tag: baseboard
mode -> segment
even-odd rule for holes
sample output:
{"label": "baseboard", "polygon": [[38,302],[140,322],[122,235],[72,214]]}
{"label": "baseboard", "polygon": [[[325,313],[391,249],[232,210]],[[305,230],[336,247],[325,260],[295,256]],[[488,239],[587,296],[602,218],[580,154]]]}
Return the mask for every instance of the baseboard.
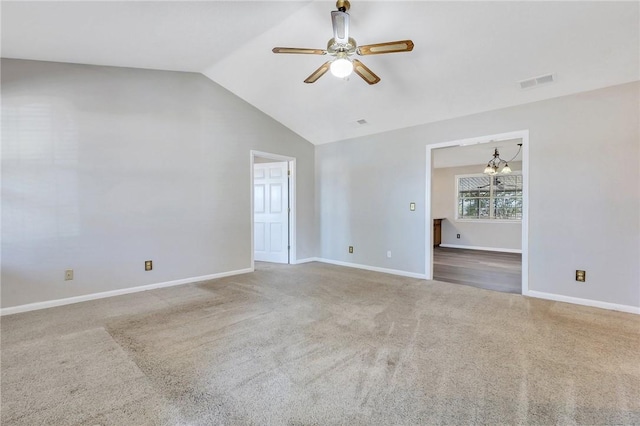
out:
{"label": "baseboard", "polygon": [[376,267],[372,266],[340,261],[328,259],[320,258],[316,258],[315,261],[335,265],[367,270],[377,272],[385,273],[389,274],[421,279],[426,279],[426,275],[424,274],[415,273],[399,270]]}
{"label": "baseboard", "polygon": [[627,305],[623,305],[600,301],[573,297],[530,290],[522,295],[526,296],[543,299],[569,303],[586,306],[599,308],[635,314],[640,314],[640,307],[638,307]]}
{"label": "baseboard", "polygon": [[312,257],[303,259],[295,260],[297,261],[293,264],[300,264],[313,262],[318,261],[318,258],[316,257]]}
{"label": "baseboard", "polygon": [[140,286],[95,293],[67,298],[27,304],[4,308],[0,309],[0,316],[8,315],[37,310],[60,306],[93,300],[111,297],[150,290],[187,284],[241,274],[254,272],[254,268],[247,268],[239,270],[230,271],[202,276],[194,277],[171,281]]}
{"label": "baseboard", "polygon": [[451,244],[441,244],[438,246],[446,248],[466,249],[486,251],[502,252],[511,253],[522,253],[522,249],[499,248],[491,247],[487,247],[471,246]]}

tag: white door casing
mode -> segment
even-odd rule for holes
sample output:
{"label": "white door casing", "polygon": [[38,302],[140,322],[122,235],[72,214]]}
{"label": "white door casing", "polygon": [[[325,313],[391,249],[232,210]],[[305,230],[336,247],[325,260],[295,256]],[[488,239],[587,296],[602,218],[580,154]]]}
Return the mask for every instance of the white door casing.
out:
{"label": "white door casing", "polygon": [[254,260],[278,263],[289,263],[289,203],[288,162],[260,163],[254,165]]}
{"label": "white door casing", "polygon": [[426,171],[425,214],[425,276],[427,280],[433,279],[433,223],[431,199],[432,195],[431,181],[433,168],[432,155],[432,150],[440,148],[477,144],[490,143],[494,141],[514,139],[521,139],[523,145],[522,149],[523,207],[521,226],[522,275],[521,290],[521,295],[530,295],[528,275],[529,269],[528,261],[529,245],[528,209],[529,203],[529,130],[523,130],[506,133],[490,135],[459,140],[430,144],[426,146]]}

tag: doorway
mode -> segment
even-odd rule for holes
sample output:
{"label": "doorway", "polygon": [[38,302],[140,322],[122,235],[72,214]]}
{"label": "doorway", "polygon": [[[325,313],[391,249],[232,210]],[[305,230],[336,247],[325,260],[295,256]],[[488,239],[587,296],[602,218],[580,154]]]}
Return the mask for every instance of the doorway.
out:
{"label": "doorway", "polygon": [[296,262],[295,255],[295,158],[269,153],[251,150],[250,154],[251,198],[251,231],[252,265],[255,269],[255,261],[290,264]]}
{"label": "doorway", "polygon": [[[469,260],[472,268],[486,262],[488,271],[481,271],[489,280],[489,286],[496,283],[491,281],[493,274],[513,274],[512,265],[503,258],[521,256],[521,270],[518,288],[507,291],[528,295],[528,130],[520,131],[427,145],[426,201],[425,216],[426,229],[425,254],[425,274],[428,279],[434,279],[434,272],[438,272],[436,278],[445,281],[442,276],[446,274],[458,274],[476,279],[479,275],[475,270],[465,271],[463,265],[451,266],[460,255]],[[500,178],[484,175],[483,171],[495,147],[504,145],[508,160],[513,154],[505,148],[518,145],[522,144],[520,155],[521,163],[508,178],[504,175]],[[494,210],[501,200],[494,200],[493,196],[509,192],[509,184],[520,179],[521,203],[521,221],[500,220],[494,216]],[[464,194],[473,197],[492,197],[485,201],[488,207],[483,214],[472,208],[467,209],[467,201],[479,200],[461,200],[459,185],[463,183],[478,188],[482,187],[483,194]],[[475,151],[486,154],[476,162],[480,164],[464,168],[464,161],[468,166],[473,162],[471,157],[462,159]],[[442,223],[442,230],[448,234],[441,236],[443,245],[434,246],[439,228],[434,226],[434,222]],[[460,215],[470,213],[477,216],[488,215],[487,220],[468,220]],[[436,174],[437,166],[453,164],[452,168],[440,169]],[[449,196],[444,203],[440,193],[444,190]],[[450,282],[459,282],[461,278],[452,276]],[[498,265],[505,260],[505,269],[501,271]],[[469,283],[464,284],[482,287],[483,283]],[[449,187],[443,189],[441,184],[443,178]],[[494,231],[504,226],[509,232]],[[441,160],[451,156],[451,160]],[[434,254],[437,262],[434,267]]]}

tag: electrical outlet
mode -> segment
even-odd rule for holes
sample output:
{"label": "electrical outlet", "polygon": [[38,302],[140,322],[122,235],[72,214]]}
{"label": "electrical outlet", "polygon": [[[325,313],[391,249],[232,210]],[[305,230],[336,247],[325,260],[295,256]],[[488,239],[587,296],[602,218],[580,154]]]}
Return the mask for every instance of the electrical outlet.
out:
{"label": "electrical outlet", "polygon": [[69,270],[65,270],[65,280],[73,280],[74,274],[74,273],[73,269],[67,269]]}
{"label": "electrical outlet", "polygon": [[353,246],[349,246],[348,251],[349,253],[353,253]]}
{"label": "electrical outlet", "polygon": [[148,260],[146,261],[145,262],[145,271],[151,271],[153,267],[152,264],[152,260]]}
{"label": "electrical outlet", "polygon": [[582,270],[576,270],[575,279],[579,282],[585,282],[586,280],[586,271]]}
{"label": "electrical outlet", "polygon": [[461,234],[456,234],[456,238],[459,239],[461,238]]}
{"label": "electrical outlet", "polygon": [[387,258],[391,258],[392,257],[391,252],[389,249],[387,252]]}

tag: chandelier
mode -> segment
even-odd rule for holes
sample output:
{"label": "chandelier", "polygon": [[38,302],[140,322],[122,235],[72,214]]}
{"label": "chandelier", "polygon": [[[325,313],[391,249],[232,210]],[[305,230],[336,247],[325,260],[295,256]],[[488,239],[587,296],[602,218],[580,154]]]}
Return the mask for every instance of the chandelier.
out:
{"label": "chandelier", "polygon": [[505,160],[501,158],[499,153],[498,148],[494,148],[494,152],[493,157],[488,163],[484,171],[485,174],[493,176],[499,174],[508,174],[512,172],[511,168],[509,167],[508,163],[514,160],[518,155],[522,147],[522,143],[517,144],[519,147],[518,152],[509,160]]}

